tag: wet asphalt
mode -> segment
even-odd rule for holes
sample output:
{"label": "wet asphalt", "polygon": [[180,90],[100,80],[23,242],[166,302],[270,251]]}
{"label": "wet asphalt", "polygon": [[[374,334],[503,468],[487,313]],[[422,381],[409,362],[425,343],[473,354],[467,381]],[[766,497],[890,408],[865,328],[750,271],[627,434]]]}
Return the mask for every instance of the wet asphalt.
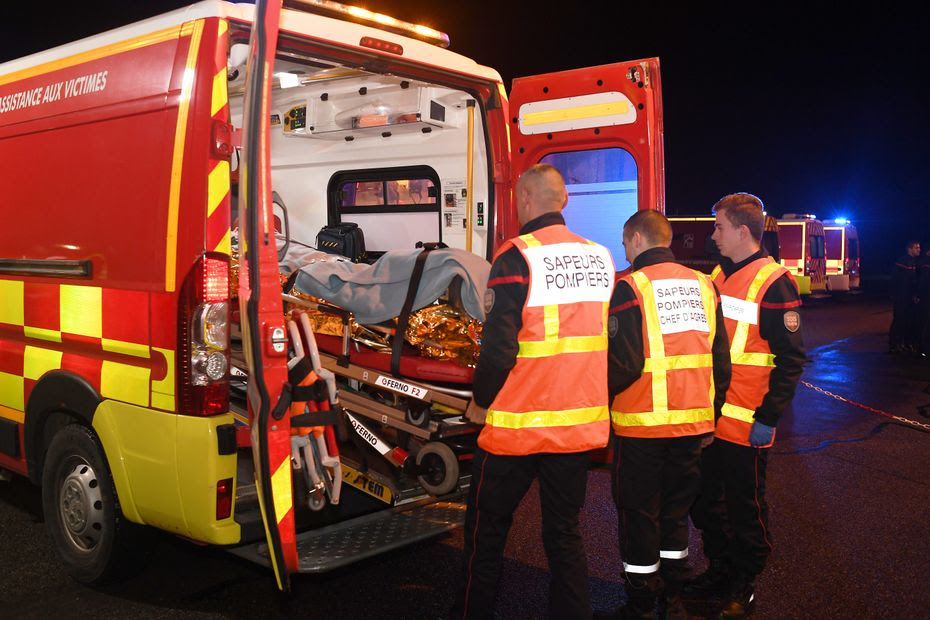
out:
{"label": "wet asphalt", "polygon": [[[857,403],[930,425],[930,361],[887,354],[886,331],[891,319],[888,305],[882,298],[863,295],[809,302],[802,311],[804,333],[811,359],[802,378],[816,388],[800,386],[793,406],[781,422],[769,463],[768,496],[775,549],[757,585],[757,618],[930,618],[930,435],[862,408]],[[270,572],[215,549],[204,548],[164,535],[152,560],[116,584],[93,590],[71,581],[58,564],[42,525],[39,492],[24,481],[0,482],[0,617],[190,618],[287,617],[316,618],[434,618],[444,615],[459,584],[461,530],[324,576],[296,576],[291,595],[278,595]],[[500,618],[544,618],[549,578],[539,533],[538,495],[534,486],[517,512],[507,549],[497,613]],[[594,609],[608,610],[623,601],[615,509],[610,498],[608,471],[592,470],[582,518]],[[698,535],[692,531],[691,559],[696,571],[704,565]],[[834,393],[852,404],[814,388]]]}

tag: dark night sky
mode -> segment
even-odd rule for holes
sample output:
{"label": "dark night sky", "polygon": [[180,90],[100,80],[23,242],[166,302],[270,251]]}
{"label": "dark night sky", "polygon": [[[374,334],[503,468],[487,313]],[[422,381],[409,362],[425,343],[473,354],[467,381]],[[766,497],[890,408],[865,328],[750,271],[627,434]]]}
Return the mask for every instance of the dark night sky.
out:
{"label": "dark night sky", "polygon": [[[862,242],[865,274],[885,272],[909,235],[921,238],[930,246],[930,119],[930,35],[930,5],[890,2],[884,11],[871,2],[854,9],[853,3],[783,2],[747,7],[755,3],[565,2],[566,10],[543,9],[543,3],[474,0],[457,3],[420,0],[373,0],[356,4],[410,21],[427,24],[449,33],[454,50],[498,70],[508,86],[512,77],[652,56],[661,57],[665,122],[667,212],[672,213],[706,212],[718,197],[734,191],[749,191],[762,197],[771,213],[812,212],[823,218],[846,215],[857,224]],[[22,11],[37,7],[20,21],[6,14],[0,28],[0,62],[188,4],[182,0],[87,0],[67,3],[17,3]]]}

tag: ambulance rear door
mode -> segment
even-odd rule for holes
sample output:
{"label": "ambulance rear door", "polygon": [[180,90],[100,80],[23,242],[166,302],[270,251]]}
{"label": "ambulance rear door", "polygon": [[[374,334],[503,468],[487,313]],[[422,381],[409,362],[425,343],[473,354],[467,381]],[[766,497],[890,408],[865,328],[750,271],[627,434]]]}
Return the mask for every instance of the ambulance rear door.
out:
{"label": "ambulance rear door", "polygon": [[[558,72],[514,79],[510,97],[513,188],[521,173],[536,163],[548,163],[561,170],[569,193],[569,201],[564,213],[568,225],[573,231],[610,249],[618,272],[628,267],[621,244],[622,224],[638,209],[654,209],[664,212],[664,161],[660,71],[658,57],[640,60]],[[512,237],[518,231],[507,231]]]}
{"label": "ambulance rear door", "polygon": [[271,85],[282,0],[259,0],[256,5],[250,41],[243,115],[243,155],[240,174],[240,264],[239,293],[243,348],[249,369],[248,402],[256,486],[268,544],[268,558],[274,570],[279,590],[289,590],[289,576],[299,569],[296,541],[291,474],[290,424],[280,400],[287,379],[287,346],[274,223],[270,167],[270,124],[264,121],[270,117]]}

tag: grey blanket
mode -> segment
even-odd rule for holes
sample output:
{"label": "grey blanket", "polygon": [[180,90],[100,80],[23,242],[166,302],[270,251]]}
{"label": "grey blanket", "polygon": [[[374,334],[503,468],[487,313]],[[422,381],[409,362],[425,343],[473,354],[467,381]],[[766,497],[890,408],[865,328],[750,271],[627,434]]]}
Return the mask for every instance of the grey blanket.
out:
{"label": "grey blanket", "polygon": [[[374,264],[356,264],[337,256],[320,252],[304,252],[299,256],[288,255],[285,261],[290,268],[300,268],[294,287],[304,293],[318,297],[353,313],[359,323],[376,323],[392,319],[401,313],[416,259],[421,249],[388,251]],[[446,291],[456,276],[462,276],[460,296],[464,310],[473,317],[483,321],[485,317],[483,300],[491,265],[482,258],[466,251],[455,249],[437,249],[429,253],[412,309],[416,310],[431,304]]]}

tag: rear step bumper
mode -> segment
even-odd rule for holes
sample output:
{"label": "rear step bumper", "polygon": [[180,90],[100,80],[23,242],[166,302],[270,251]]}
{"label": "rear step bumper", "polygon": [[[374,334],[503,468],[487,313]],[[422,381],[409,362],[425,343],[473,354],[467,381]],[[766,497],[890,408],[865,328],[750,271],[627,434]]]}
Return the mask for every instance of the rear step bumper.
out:
{"label": "rear step bumper", "polygon": [[[297,534],[297,546],[301,573],[321,573],[333,570],[373,556],[439,535],[464,524],[465,507],[464,494],[445,500],[428,499],[362,516],[336,524]],[[270,567],[266,542],[262,542],[227,549],[233,554]]]}

